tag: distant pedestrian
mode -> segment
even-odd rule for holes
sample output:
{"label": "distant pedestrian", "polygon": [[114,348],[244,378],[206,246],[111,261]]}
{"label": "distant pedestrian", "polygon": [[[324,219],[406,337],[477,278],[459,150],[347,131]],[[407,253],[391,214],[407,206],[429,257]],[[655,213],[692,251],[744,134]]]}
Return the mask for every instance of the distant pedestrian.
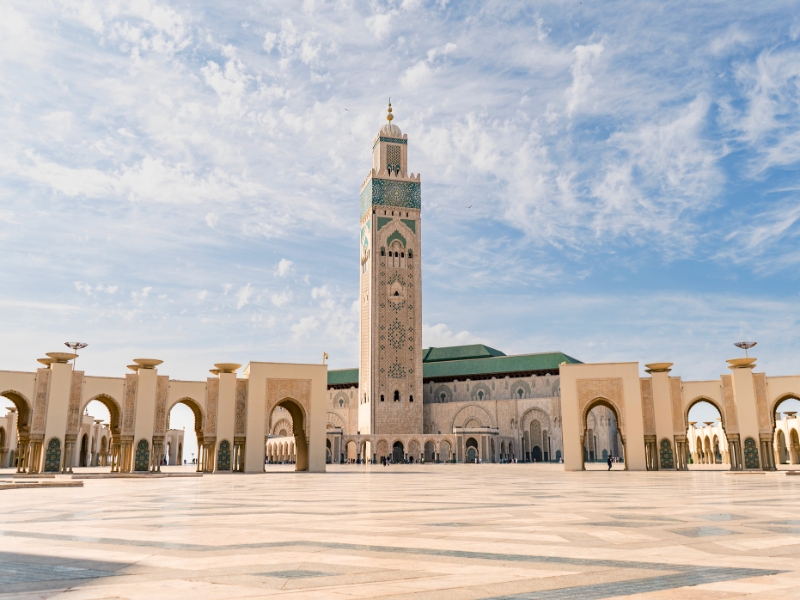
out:
{"label": "distant pedestrian", "polygon": [[612,468],[613,460],[611,456],[609,456],[607,460],[608,470],[610,471]]}

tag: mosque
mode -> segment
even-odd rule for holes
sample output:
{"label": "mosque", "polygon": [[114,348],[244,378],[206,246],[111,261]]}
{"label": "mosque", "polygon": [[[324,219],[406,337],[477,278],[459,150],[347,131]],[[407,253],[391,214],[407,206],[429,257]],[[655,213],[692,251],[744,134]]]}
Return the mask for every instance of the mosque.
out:
{"label": "mosque", "polygon": [[[581,363],[562,351],[508,356],[501,351],[481,344],[440,348],[422,348],[422,208],[420,175],[409,171],[408,138],[395,123],[390,103],[386,121],[373,141],[372,168],[362,183],[360,195],[360,368],[328,371],[327,458],[329,462],[379,462],[447,461],[464,462],[561,461],[563,453],[560,418],[559,365]],[[613,412],[600,406],[590,417],[592,433],[586,451],[586,460],[603,460],[610,455],[621,456]],[[292,442],[279,434],[287,427],[280,421],[273,430],[270,448],[284,448]]]}
{"label": "mosque", "polygon": [[[169,428],[170,409],[182,403],[193,411],[199,451],[196,468],[200,472],[263,472],[267,463],[292,462],[297,470],[323,472],[330,463],[462,463],[563,462],[565,470],[583,470],[586,463],[618,457],[629,470],[686,470],[689,464],[727,464],[731,470],[775,470],[777,464],[800,462],[797,412],[780,411],[786,399],[800,399],[800,376],[769,376],[754,372],[756,358],[728,359],[729,373],[709,381],[686,381],[670,374],[672,362],[646,363],[646,377],[641,376],[638,362],[586,364],[560,351],[511,356],[483,344],[422,348],[422,259],[421,178],[408,168],[408,138],[394,122],[390,104],[386,122],[373,140],[371,169],[361,186],[359,256],[359,367],[332,371],[324,364],[248,363],[217,363],[205,381],[178,381],[158,373],[159,359],[137,358],[123,377],[93,377],[74,369],[75,353],[49,352],[35,372],[0,371],[0,395],[12,401],[14,408],[0,420],[0,467],[16,467],[17,473],[69,473],[78,466],[107,466],[114,475],[159,474],[164,464],[181,464],[183,433]],[[689,422],[689,411],[700,401],[717,408],[719,424]],[[84,413],[88,403],[97,400],[109,410],[109,424],[98,423]]]}

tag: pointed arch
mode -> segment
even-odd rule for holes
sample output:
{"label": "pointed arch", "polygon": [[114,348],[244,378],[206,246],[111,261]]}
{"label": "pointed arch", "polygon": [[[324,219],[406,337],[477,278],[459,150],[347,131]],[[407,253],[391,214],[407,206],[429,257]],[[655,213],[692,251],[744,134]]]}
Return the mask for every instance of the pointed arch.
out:
{"label": "pointed arch", "polygon": [[0,393],[0,395],[11,401],[14,405],[17,411],[17,426],[18,432],[22,435],[27,435],[30,429],[32,413],[32,406],[30,401],[24,394],[12,389],[8,389]]}

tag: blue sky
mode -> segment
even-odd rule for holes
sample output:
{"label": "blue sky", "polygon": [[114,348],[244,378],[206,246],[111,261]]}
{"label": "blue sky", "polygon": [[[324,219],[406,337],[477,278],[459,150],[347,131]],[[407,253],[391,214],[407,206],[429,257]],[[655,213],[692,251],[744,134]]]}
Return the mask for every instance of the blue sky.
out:
{"label": "blue sky", "polygon": [[793,2],[486,2],[454,1],[140,2],[4,2],[0,7],[0,276],[0,363],[5,369],[31,370],[36,358],[72,339],[90,343],[77,364],[92,374],[121,375],[134,356],[163,358],[162,372],[181,379],[202,378],[215,362],[259,360],[317,362],[327,350],[332,369],[357,365],[358,190],[371,165],[371,144],[391,95],[397,123],[409,136],[409,169],[422,175],[423,219],[424,345],[483,342],[509,353],[561,350],[583,361],[673,361],[675,376],[715,380],[738,351],[732,342],[754,339],[760,368],[773,375],[799,372],[800,232],[800,20]]}

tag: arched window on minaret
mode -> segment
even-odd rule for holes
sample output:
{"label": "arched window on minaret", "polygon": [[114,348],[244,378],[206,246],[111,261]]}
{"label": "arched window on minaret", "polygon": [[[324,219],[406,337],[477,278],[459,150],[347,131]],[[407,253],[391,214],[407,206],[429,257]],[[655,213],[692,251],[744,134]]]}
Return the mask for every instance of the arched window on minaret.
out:
{"label": "arched window on minaret", "polygon": [[396,268],[400,268],[405,266],[405,250],[401,243],[396,239],[389,248],[389,253],[391,260],[389,261],[392,267]]}
{"label": "arched window on minaret", "polygon": [[395,390],[394,393],[394,400],[395,402],[399,402],[400,400],[400,392],[397,390]]}

